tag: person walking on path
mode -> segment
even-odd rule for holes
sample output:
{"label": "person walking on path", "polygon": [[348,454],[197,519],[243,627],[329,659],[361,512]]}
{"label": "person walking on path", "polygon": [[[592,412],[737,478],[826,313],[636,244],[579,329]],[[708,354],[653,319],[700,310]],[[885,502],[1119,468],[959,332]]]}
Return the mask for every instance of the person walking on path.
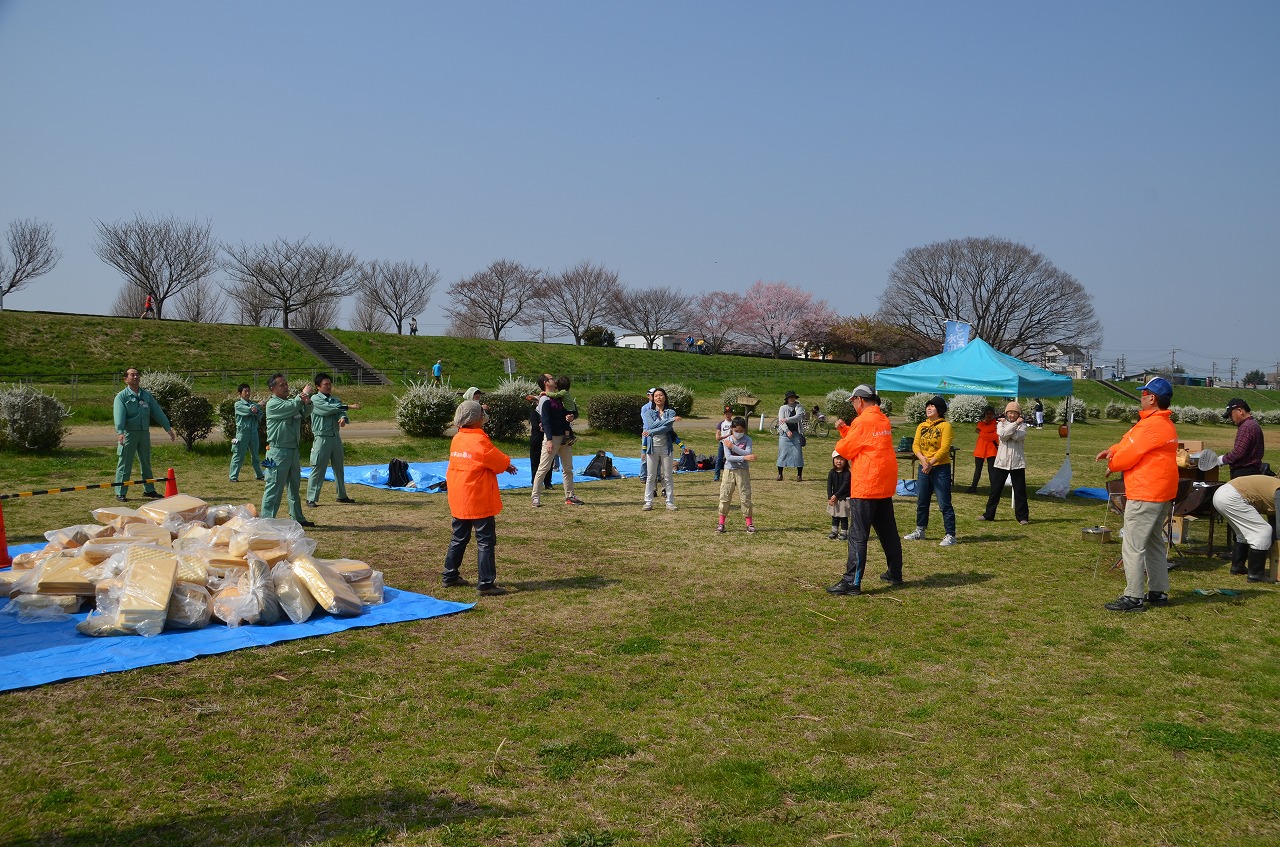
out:
{"label": "person walking on path", "polygon": [[755,461],[752,439],[747,434],[747,420],[739,415],[730,421],[730,431],[721,441],[725,454],[724,473],[719,492],[717,533],[725,533],[725,522],[735,488],[739,491],[747,532],[752,534],[756,531],[753,521],[753,509],[749,462]]}
{"label": "person walking on path", "polygon": [[1141,390],[1139,421],[1123,436],[1120,442],[1097,454],[1096,461],[1106,461],[1108,473],[1123,472],[1126,502],[1124,515],[1122,555],[1126,579],[1125,593],[1105,606],[1108,610],[1123,612],[1142,611],[1146,604],[1167,604],[1169,585],[1165,524],[1178,489],[1178,471],[1176,460],[1178,437],[1169,409],[1174,390],[1167,380],[1157,377],[1149,381]]}
{"label": "person walking on path", "polygon": [[793,390],[785,393],[783,405],[779,407],[777,419],[779,426],[779,439],[777,467],[779,481],[783,480],[783,469],[793,467],[797,469],[797,482],[802,481],[804,463],[803,448],[805,444],[804,427],[805,411],[799,404],[799,397]]}
{"label": "person walking on path", "polygon": [[665,488],[666,509],[670,511],[676,510],[674,499],[673,436],[674,423],[680,419],[668,405],[666,391],[657,387],[652,394],[652,406],[644,411],[644,436],[649,439],[649,472],[646,478],[643,511],[652,511],[654,495],[659,479],[664,480]]}
{"label": "person walking on path", "polygon": [[952,425],[945,419],[947,404],[941,396],[933,396],[925,405],[925,420],[918,425],[913,442],[912,448],[920,464],[917,480],[917,504],[916,527],[904,540],[924,540],[929,520],[930,501],[935,495],[944,521],[944,536],[939,546],[947,547],[957,544],[955,514],[951,500],[952,478],[951,450],[952,436]]}
{"label": "person walking on path", "polygon": [[452,536],[445,558],[442,580],[445,587],[468,585],[459,572],[462,559],[473,532],[477,543],[478,567],[477,590],[481,596],[501,596],[508,592],[496,583],[496,517],[503,509],[496,475],[501,472],[515,474],[517,469],[509,457],[495,446],[482,428],[486,414],[478,402],[470,400],[462,402],[455,413],[454,422],[457,432],[452,438],[446,478],[448,502],[452,519]]}
{"label": "person walking on path", "polygon": [[409,324],[409,328],[411,337],[418,335],[418,326],[416,316],[410,318]]}
{"label": "person walking on path", "polygon": [[973,453],[975,464],[972,482],[967,492],[971,494],[976,493],[984,463],[987,467],[989,487],[994,485],[992,469],[998,449],[997,422],[994,407],[989,405],[984,408],[982,419],[976,423],[977,437],[975,448]]}
{"label": "person walking on path", "polygon": [[229,480],[236,483],[246,455],[250,457],[256,480],[264,480],[264,474],[259,462],[259,423],[262,412],[262,406],[250,400],[251,388],[248,383],[241,383],[238,387],[238,398],[235,403],[236,435],[232,442],[232,457],[229,472]]}
{"label": "person walking on path", "polygon": [[153,299],[151,295],[147,294],[145,299],[142,313],[140,315],[140,319],[144,319],[149,317],[153,319],[155,318]]}
{"label": "person walking on path", "polygon": [[443,385],[442,366],[442,360],[438,359],[431,369],[432,375],[432,384],[437,385]]}
{"label": "person walking on path", "polygon": [[849,460],[850,474],[848,553],[845,572],[841,580],[826,590],[830,593],[840,595],[858,595],[865,567],[870,530],[874,529],[887,561],[887,571],[879,578],[895,586],[903,583],[902,547],[892,501],[897,486],[898,468],[891,423],[880,408],[880,398],[870,386],[863,384],[855,388],[850,399],[855,413],[854,421],[847,425],[843,419],[836,420],[840,437],[834,451]]}
{"label": "person walking on path", "polygon": [[[153,421],[161,426],[173,442],[176,438],[166,413],[151,393],[140,386],[141,374],[137,368],[128,368],[125,373],[125,387],[115,397],[113,403],[113,417],[117,440],[117,463],[115,482],[120,483],[128,480],[136,455],[142,478],[152,479],[150,426]],[[143,496],[154,499],[164,496],[156,491],[154,483],[144,483]],[[118,484],[115,488],[117,501],[126,502],[125,487]]]}
{"label": "person walking on path", "polygon": [[347,410],[360,410],[360,404],[343,404],[340,399],[332,395],[332,377],[326,373],[318,373],[315,378],[316,393],[312,396],[311,409],[311,421],[314,439],[311,457],[312,470],[309,478],[307,494],[307,505],[314,508],[318,505],[317,501],[329,465],[333,468],[338,503],[350,504],[356,502],[347,496],[345,482],[344,450],[340,430],[349,424]]}
{"label": "person walking on path", "polygon": [[1263,433],[1259,423],[1252,415],[1248,403],[1241,398],[1231,398],[1222,417],[1232,422],[1237,428],[1237,434],[1231,451],[1218,458],[1217,465],[1229,465],[1230,479],[1251,475],[1260,474],[1265,448]]}
{"label": "person walking on path", "polygon": [[998,451],[992,472],[991,490],[984,513],[978,520],[993,521],[1006,480],[1012,479],[1015,517],[1021,525],[1029,525],[1029,510],[1026,490],[1024,445],[1027,426],[1021,414],[1021,409],[1016,400],[1007,403],[1004,418],[997,423]]}
{"label": "person walking on path", "polygon": [[305,385],[297,397],[289,398],[289,383],[284,373],[276,373],[268,380],[268,389],[272,393],[265,406],[268,446],[266,460],[262,463],[266,471],[266,478],[259,517],[276,518],[282,495],[287,494],[289,516],[303,527],[315,526],[302,513],[300,491],[300,454],[301,420],[306,407],[311,404],[311,384]]}

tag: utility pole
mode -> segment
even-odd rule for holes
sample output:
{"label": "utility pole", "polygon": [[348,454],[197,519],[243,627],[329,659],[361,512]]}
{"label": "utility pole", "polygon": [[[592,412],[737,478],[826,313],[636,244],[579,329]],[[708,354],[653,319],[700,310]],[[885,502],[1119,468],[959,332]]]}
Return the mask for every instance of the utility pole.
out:
{"label": "utility pole", "polygon": [[1171,352],[1171,359],[1170,372],[1171,374],[1176,373],[1177,366],[1176,363],[1176,353],[1178,352],[1178,348],[1174,348]]}
{"label": "utility pole", "polygon": [[1216,375],[1216,361],[1211,364],[1211,374],[1212,384],[1215,385],[1217,384]]}
{"label": "utility pole", "polygon": [[1236,381],[1236,375],[1238,362],[1239,360],[1237,356],[1230,359],[1230,379],[1233,386]]}

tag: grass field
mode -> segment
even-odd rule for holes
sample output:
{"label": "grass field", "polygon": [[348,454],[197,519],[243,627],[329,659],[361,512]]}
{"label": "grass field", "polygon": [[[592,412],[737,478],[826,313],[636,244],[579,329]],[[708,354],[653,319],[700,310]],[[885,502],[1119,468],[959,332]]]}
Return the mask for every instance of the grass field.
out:
{"label": "grass field", "polygon": [[[1205,540],[1201,521],[1176,571],[1170,607],[1125,616],[1101,609],[1123,589],[1110,565],[1120,547],[1083,542],[1081,527],[1121,523],[1097,501],[1033,497],[1030,527],[1014,523],[1007,499],[993,525],[975,521],[986,497],[957,493],[960,545],[939,549],[940,515],[932,515],[929,541],[905,545],[906,586],[879,589],[883,558],[873,541],[866,596],[834,599],[823,590],[843,572],[844,545],[826,540],[825,481],[831,439],[810,440],[806,482],[773,480],[774,439],[756,432],[760,461],[753,470],[758,533],[747,535],[735,507],[726,536],[715,535],[716,489],[707,472],[677,478],[678,512],[641,513],[638,479],[582,485],[586,507],[529,507],[527,491],[509,493],[499,520],[498,579],[516,592],[448,618],[367,629],[0,695],[5,786],[0,804],[0,843],[8,845],[811,845],[1260,845],[1280,842],[1280,681],[1275,662],[1280,603],[1275,586],[1249,586],[1195,548]],[[358,506],[336,507],[328,485],[312,517],[321,555],[362,557],[384,571],[388,585],[468,602],[475,591],[438,587],[450,522],[445,497],[351,487]],[[112,471],[110,450],[69,449],[50,457],[3,455],[2,490],[97,481]],[[181,490],[217,502],[258,500],[258,484],[226,482],[226,453],[207,445],[190,453],[166,443],[156,447],[156,468],[176,467]],[[110,492],[35,497],[3,504],[10,542],[37,540],[45,530],[85,521]],[[1101,486],[1104,474],[1091,456],[1124,433],[1121,423],[1089,423],[1073,430],[1075,486]],[[348,464],[442,458],[444,439],[349,443]],[[1066,442],[1048,427],[1029,436],[1029,481],[1034,491],[1058,469]],[[1235,434],[1229,426],[1193,426],[1179,431],[1222,452]],[[700,399],[701,420],[684,422],[682,434],[704,453],[713,411]],[[630,440],[588,433],[576,449],[634,452]],[[960,425],[959,477],[967,482],[973,434]],[[902,533],[914,525],[914,502],[895,508]],[[1235,588],[1235,597],[1192,591]],[[474,579],[474,552],[463,572]]]}

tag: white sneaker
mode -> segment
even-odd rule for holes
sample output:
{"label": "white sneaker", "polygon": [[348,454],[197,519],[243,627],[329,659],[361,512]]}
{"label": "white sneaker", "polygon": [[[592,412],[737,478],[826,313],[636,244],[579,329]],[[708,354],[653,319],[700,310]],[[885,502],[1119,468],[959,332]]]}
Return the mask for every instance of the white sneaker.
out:
{"label": "white sneaker", "polygon": [[647,502],[642,505],[642,511],[650,511],[654,508],[651,502]]}
{"label": "white sneaker", "polygon": [[939,545],[939,546],[944,547],[953,546],[958,543],[956,537],[949,534],[944,536]]}
{"label": "white sneaker", "polygon": [[908,541],[921,540],[925,537],[925,530],[921,527],[917,527],[914,531],[904,536],[903,539]]}
{"label": "white sneaker", "polygon": [[666,505],[666,509],[669,511],[676,511],[677,507],[675,503],[668,502]]}
{"label": "white sneaker", "polygon": [[531,501],[532,506],[536,508],[541,506],[539,497],[534,496]]}

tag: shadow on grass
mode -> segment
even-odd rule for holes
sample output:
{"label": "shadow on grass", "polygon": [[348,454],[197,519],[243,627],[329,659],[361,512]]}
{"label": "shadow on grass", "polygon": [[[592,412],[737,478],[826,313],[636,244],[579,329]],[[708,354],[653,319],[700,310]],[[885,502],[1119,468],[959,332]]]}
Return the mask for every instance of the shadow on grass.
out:
{"label": "shadow on grass", "polygon": [[32,847],[36,845],[163,845],[167,847],[192,847],[211,844],[258,845],[280,845],[334,841],[373,844],[393,840],[400,831],[411,832],[462,823],[511,816],[513,812],[499,807],[482,805],[444,794],[402,789],[391,789],[370,793],[333,797],[310,804],[284,802],[273,808],[248,809],[233,815],[221,808],[194,814],[181,814],[114,828],[98,824],[75,830],[51,830],[8,842],[16,847]]}
{"label": "shadow on grass", "polygon": [[323,514],[318,514],[309,510],[307,516],[311,520],[316,521],[317,525],[307,531],[333,530],[350,531],[361,531],[399,533],[422,532],[424,528],[420,526],[398,525],[376,525],[370,526],[333,523],[327,523],[323,521]]}
{"label": "shadow on grass", "polygon": [[902,585],[894,587],[894,591],[909,588],[944,588],[978,584],[989,581],[995,578],[993,574],[973,572],[960,572],[934,573],[919,579],[913,579],[908,569],[904,575],[906,580]]}
{"label": "shadow on grass", "polygon": [[581,589],[602,589],[618,584],[619,580],[607,578],[599,575],[583,575],[585,576],[567,577],[554,579],[514,582],[506,583],[511,587],[521,591],[543,591]]}

